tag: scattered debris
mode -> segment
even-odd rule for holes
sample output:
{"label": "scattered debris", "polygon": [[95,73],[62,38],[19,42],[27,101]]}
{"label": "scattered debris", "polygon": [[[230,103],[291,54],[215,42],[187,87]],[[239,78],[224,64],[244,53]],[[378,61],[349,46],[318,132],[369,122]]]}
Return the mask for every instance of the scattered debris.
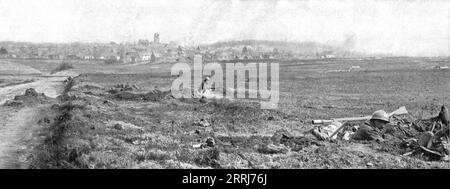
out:
{"label": "scattered debris", "polygon": [[204,119],[200,119],[200,120],[194,122],[194,126],[206,127],[210,127],[211,125],[208,121]]}
{"label": "scattered debris", "polygon": [[424,147],[430,148],[432,144],[431,142],[432,142],[434,135],[432,132],[426,132],[424,133],[420,136],[420,137],[418,141],[419,146],[423,146]]}
{"label": "scattered debris", "polygon": [[51,120],[47,117],[43,117],[45,118],[40,119],[37,123],[41,125],[47,125],[51,123]]}
{"label": "scattered debris", "polygon": [[285,145],[281,144],[279,145],[270,144],[266,145],[262,145],[258,148],[258,152],[265,154],[274,154],[283,153],[287,153],[289,150]]}
{"label": "scattered debris", "polygon": [[[413,120],[410,115],[405,114],[392,116],[390,122],[396,124],[389,124],[383,129],[382,134],[383,142],[359,141],[352,140],[352,134],[359,129],[357,126],[349,127],[339,134],[338,134],[343,140],[361,143],[370,143],[373,147],[379,151],[386,152],[396,155],[411,156],[427,160],[442,160],[449,152],[448,147],[445,146],[446,144],[443,132],[448,127],[445,127],[447,118],[446,108],[443,106],[438,116],[430,119],[420,120]],[[331,124],[326,126],[321,126],[314,128],[311,132],[318,140],[325,140],[331,137],[330,133],[333,133],[339,127],[335,124]]]}
{"label": "scattered debris", "polygon": [[147,93],[135,93],[128,91],[123,91],[109,90],[108,92],[114,95],[114,98],[118,100],[124,100],[141,101],[139,100],[148,101],[160,101],[167,98],[171,97],[171,92],[169,91],[161,91],[157,89],[154,90]]}
{"label": "scattered debris", "polygon": [[210,137],[206,138],[206,139],[204,143],[198,143],[191,146],[194,148],[206,148],[211,147],[209,148],[214,148],[216,144],[214,138]]}
{"label": "scattered debris", "polygon": [[218,163],[218,161],[220,158],[220,151],[216,148],[208,148],[199,150],[198,155],[195,155],[194,163],[195,162],[200,165],[205,165],[210,166],[214,168],[221,168],[220,163]]}
{"label": "scattered debris", "polygon": [[109,127],[113,128],[117,130],[136,130],[143,131],[143,128],[130,123],[128,123],[121,121],[115,121],[113,120],[106,123],[107,127]]}
{"label": "scattered debris", "polygon": [[333,140],[337,139],[337,135],[335,134],[334,134],[342,125],[343,124],[339,122],[335,122],[325,126],[319,126],[312,130],[312,134],[318,138],[320,140],[326,140],[332,137],[331,139]]}
{"label": "scattered debris", "polygon": [[432,69],[449,69],[449,66],[433,66]]}
{"label": "scattered debris", "polygon": [[114,124],[113,128],[117,130],[122,130],[123,128],[121,124],[117,123],[115,124]]}
{"label": "scattered debris", "polygon": [[279,144],[293,138],[293,136],[287,131],[285,129],[281,129],[281,130],[276,131],[274,135],[273,135],[271,139],[274,144]]}
{"label": "scattered debris", "polygon": [[271,140],[274,145],[278,145],[281,144],[285,146],[286,147],[290,148],[291,151],[298,151],[304,148],[305,147],[313,145],[319,146],[323,146],[324,144],[320,142],[310,138],[308,138],[302,135],[300,136],[295,136],[290,133],[284,129],[283,129],[276,131],[274,135],[271,138]]}
{"label": "scattered debris", "polygon": [[[386,138],[389,137],[386,141],[381,144],[382,148],[383,149],[394,154],[399,154],[403,156],[412,156],[426,160],[439,160],[446,156],[445,155],[449,153],[445,146],[445,140],[436,137],[436,132],[438,131],[433,131],[433,126],[435,122],[429,120],[417,120],[413,122],[417,124],[410,124],[410,126],[405,122],[400,121],[405,118],[395,117],[393,121],[398,123],[398,124],[391,133],[385,135]],[[435,125],[434,130],[438,127]]]}
{"label": "scattered debris", "polygon": [[209,147],[214,147],[215,146],[215,142],[213,138],[212,137],[208,137],[205,142],[206,146]]}
{"label": "scattered debris", "polygon": [[350,140],[351,136],[355,133],[354,132],[346,131],[343,136],[342,139],[344,140],[348,140],[346,141]]}
{"label": "scattered debris", "polygon": [[343,69],[331,70],[326,71],[326,73],[333,72],[345,72],[358,71],[362,70],[360,66],[352,66],[347,69]]}
{"label": "scattered debris", "polygon": [[112,88],[109,91],[109,92],[114,94],[114,93],[126,91],[132,91],[140,88],[135,85],[123,84],[118,84],[116,85]]}

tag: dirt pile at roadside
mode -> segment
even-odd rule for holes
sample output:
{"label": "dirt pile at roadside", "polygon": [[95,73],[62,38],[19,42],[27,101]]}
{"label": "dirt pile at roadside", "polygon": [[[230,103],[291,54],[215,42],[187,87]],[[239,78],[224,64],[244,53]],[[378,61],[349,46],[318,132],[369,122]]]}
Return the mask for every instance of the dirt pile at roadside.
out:
{"label": "dirt pile at roadside", "polygon": [[154,90],[146,93],[135,93],[126,91],[114,92],[111,94],[113,95],[112,97],[117,100],[140,101],[160,101],[162,100],[171,98],[171,92],[169,91],[161,91],[157,89]]}
{"label": "dirt pile at roadside", "polygon": [[72,88],[80,92],[89,95],[107,99],[109,100],[126,101],[140,101],[145,102],[149,101],[156,102],[165,100],[172,99],[171,91],[162,91],[158,89],[154,89],[150,91],[145,91],[140,89],[137,85],[131,84],[116,84],[111,87],[110,88],[93,83],[84,81],[83,79],[77,79],[78,83]]}
{"label": "dirt pile at roadside", "polygon": [[49,97],[48,97],[43,93],[39,93],[33,88],[28,88],[30,89],[26,89],[24,94],[15,96],[13,100],[10,100],[4,103],[5,106],[16,106],[25,105],[25,106],[37,104],[41,104],[49,101]]}

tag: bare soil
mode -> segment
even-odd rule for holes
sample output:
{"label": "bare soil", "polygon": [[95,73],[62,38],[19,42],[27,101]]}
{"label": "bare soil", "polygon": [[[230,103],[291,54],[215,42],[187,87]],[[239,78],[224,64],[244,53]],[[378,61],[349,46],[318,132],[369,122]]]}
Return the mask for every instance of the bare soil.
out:
{"label": "bare soil", "polygon": [[45,111],[49,108],[45,106],[37,106],[33,107],[25,107],[20,109],[9,107],[0,107],[2,117],[0,120],[0,169],[10,169],[29,168],[31,154],[33,151],[33,147],[41,142],[40,134],[39,132],[40,128],[37,123],[43,111]]}
{"label": "bare soil", "polygon": [[29,168],[34,155],[34,147],[42,143],[42,134],[43,126],[52,122],[47,117],[55,113],[51,111],[50,106],[55,103],[55,99],[63,90],[64,85],[62,81],[66,78],[64,77],[44,77],[42,72],[32,67],[16,63],[0,61],[0,78],[2,78],[0,88],[0,168]]}

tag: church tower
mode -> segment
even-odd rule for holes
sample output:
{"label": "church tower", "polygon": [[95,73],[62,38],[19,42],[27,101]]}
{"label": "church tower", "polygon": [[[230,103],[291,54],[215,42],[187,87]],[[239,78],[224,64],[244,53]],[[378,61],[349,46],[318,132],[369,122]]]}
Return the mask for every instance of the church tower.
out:
{"label": "church tower", "polygon": [[160,42],[159,35],[160,34],[156,33],[154,35],[154,44],[159,44]]}

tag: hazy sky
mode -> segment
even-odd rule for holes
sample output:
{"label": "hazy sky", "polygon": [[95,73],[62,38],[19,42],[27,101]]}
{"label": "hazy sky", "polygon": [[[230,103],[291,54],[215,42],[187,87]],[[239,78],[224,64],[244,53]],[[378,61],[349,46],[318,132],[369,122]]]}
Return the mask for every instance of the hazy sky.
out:
{"label": "hazy sky", "polygon": [[134,41],[140,38],[152,38],[154,32],[159,32],[162,42],[176,41],[182,44],[205,43],[228,40],[255,39],[309,41],[334,44],[342,43],[348,35],[353,37],[355,51],[391,53],[401,55],[450,55],[450,1],[442,0],[431,1],[393,0],[364,1],[358,0],[339,1],[329,0],[316,1],[294,0],[141,0],[0,0],[0,40],[40,42],[68,42],[81,41],[85,42]]}

